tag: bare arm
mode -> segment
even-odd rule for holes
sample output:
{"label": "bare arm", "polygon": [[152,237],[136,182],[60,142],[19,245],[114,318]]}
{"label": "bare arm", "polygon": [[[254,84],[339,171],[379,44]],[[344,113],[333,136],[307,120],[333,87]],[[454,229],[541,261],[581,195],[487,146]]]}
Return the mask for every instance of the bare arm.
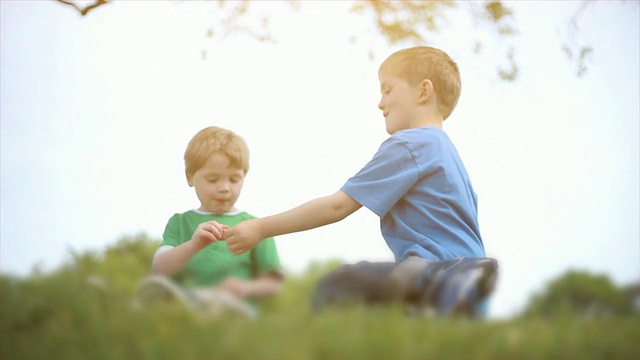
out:
{"label": "bare arm", "polygon": [[185,265],[201,248],[192,241],[191,240],[178,246],[158,254],[154,257],[152,265],[152,273],[155,275],[160,275],[170,277],[179,272]]}
{"label": "bare arm", "polygon": [[269,237],[312,229],[340,221],[360,208],[361,205],[341,190],[331,195],[315,199],[288,211],[261,219],[262,228],[265,233],[265,237]]}
{"label": "bare arm", "polygon": [[154,258],[152,264],[152,274],[170,277],[174,275],[182,269],[185,265],[196,253],[214,242],[219,241],[222,237],[223,231],[228,227],[220,224],[214,221],[209,221],[199,225],[190,240],[178,246],[158,254]]}
{"label": "bare arm", "polygon": [[230,229],[224,231],[224,236],[227,241],[227,246],[232,253],[240,254],[254,247],[264,238],[312,229],[340,221],[363,206],[341,190],[331,195],[315,199],[282,213],[258,219],[242,222]]}

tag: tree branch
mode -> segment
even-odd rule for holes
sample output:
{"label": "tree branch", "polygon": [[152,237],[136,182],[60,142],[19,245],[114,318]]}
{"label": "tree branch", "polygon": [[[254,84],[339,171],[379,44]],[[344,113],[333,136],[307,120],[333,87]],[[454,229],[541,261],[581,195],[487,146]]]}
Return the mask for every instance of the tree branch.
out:
{"label": "tree branch", "polygon": [[99,6],[106,4],[110,2],[110,0],[95,0],[95,2],[86,6],[87,7],[81,8],[74,2],[67,0],[54,0],[64,4],[71,6],[77,10],[81,15],[81,16],[85,16],[87,13],[96,8]]}

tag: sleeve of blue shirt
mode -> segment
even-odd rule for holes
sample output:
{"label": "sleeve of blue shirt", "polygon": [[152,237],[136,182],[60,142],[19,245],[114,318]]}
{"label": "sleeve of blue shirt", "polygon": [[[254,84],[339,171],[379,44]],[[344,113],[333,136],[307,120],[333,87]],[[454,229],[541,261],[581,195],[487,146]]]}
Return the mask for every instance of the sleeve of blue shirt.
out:
{"label": "sleeve of blue shirt", "polygon": [[400,198],[415,184],[419,177],[419,169],[411,153],[404,142],[391,136],[381,146],[370,162],[355,175],[347,181],[341,190],[350,196],[355,200],[381,217],[385,215]]}

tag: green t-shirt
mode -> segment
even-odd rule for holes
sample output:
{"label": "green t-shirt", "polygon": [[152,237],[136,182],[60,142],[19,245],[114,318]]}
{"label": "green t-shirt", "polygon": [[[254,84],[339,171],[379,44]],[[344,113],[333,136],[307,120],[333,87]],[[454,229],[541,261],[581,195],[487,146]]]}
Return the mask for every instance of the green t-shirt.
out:
{"label": "green t-shirt", "polygon": [[[218,284],[228,277],[233,277],[243,280],[249,280],[273,271],[279,271],[281,266],[275,243],[273,238],[265,238],[253,249],[240,255],[234,255],[227,248],[225,241],[216,242],[201,250],[192,257],[185,266],[173,279],[185,287],[213,286]],[[228,215],[218,215],[191,210],[181,214],[176,214],[171,217],[167,224],[164,232],[162,245],[167,245],[175,247],[190,240],[198,225],[204,222],[214,220],[221,224],[232,226],[255,217],[245,212]]]}

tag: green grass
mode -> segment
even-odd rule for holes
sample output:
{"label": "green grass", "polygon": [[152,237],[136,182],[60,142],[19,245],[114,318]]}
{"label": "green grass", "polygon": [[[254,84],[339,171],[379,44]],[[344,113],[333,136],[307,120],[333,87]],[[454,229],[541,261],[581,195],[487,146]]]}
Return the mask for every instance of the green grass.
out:
{"label": "green grass", "polygon": [[397,307],[332,309],[321,314],[313,314],[309,310],[310,281],[298,282],[294,279],[288,280],[282,295],[264,304],[261,317],[254,321],[231,318],[207,320],[176,305],[137,310],[132,307],[132,287],[101,289],[89,285],[81,277],[65,274],[25,279],[0,278],[0,359],[225,359],[455,359],[640,359],[640,318],[585,320],[567,318],[555,320],[521,320],[476,322],[460,319],[409,318]]}

